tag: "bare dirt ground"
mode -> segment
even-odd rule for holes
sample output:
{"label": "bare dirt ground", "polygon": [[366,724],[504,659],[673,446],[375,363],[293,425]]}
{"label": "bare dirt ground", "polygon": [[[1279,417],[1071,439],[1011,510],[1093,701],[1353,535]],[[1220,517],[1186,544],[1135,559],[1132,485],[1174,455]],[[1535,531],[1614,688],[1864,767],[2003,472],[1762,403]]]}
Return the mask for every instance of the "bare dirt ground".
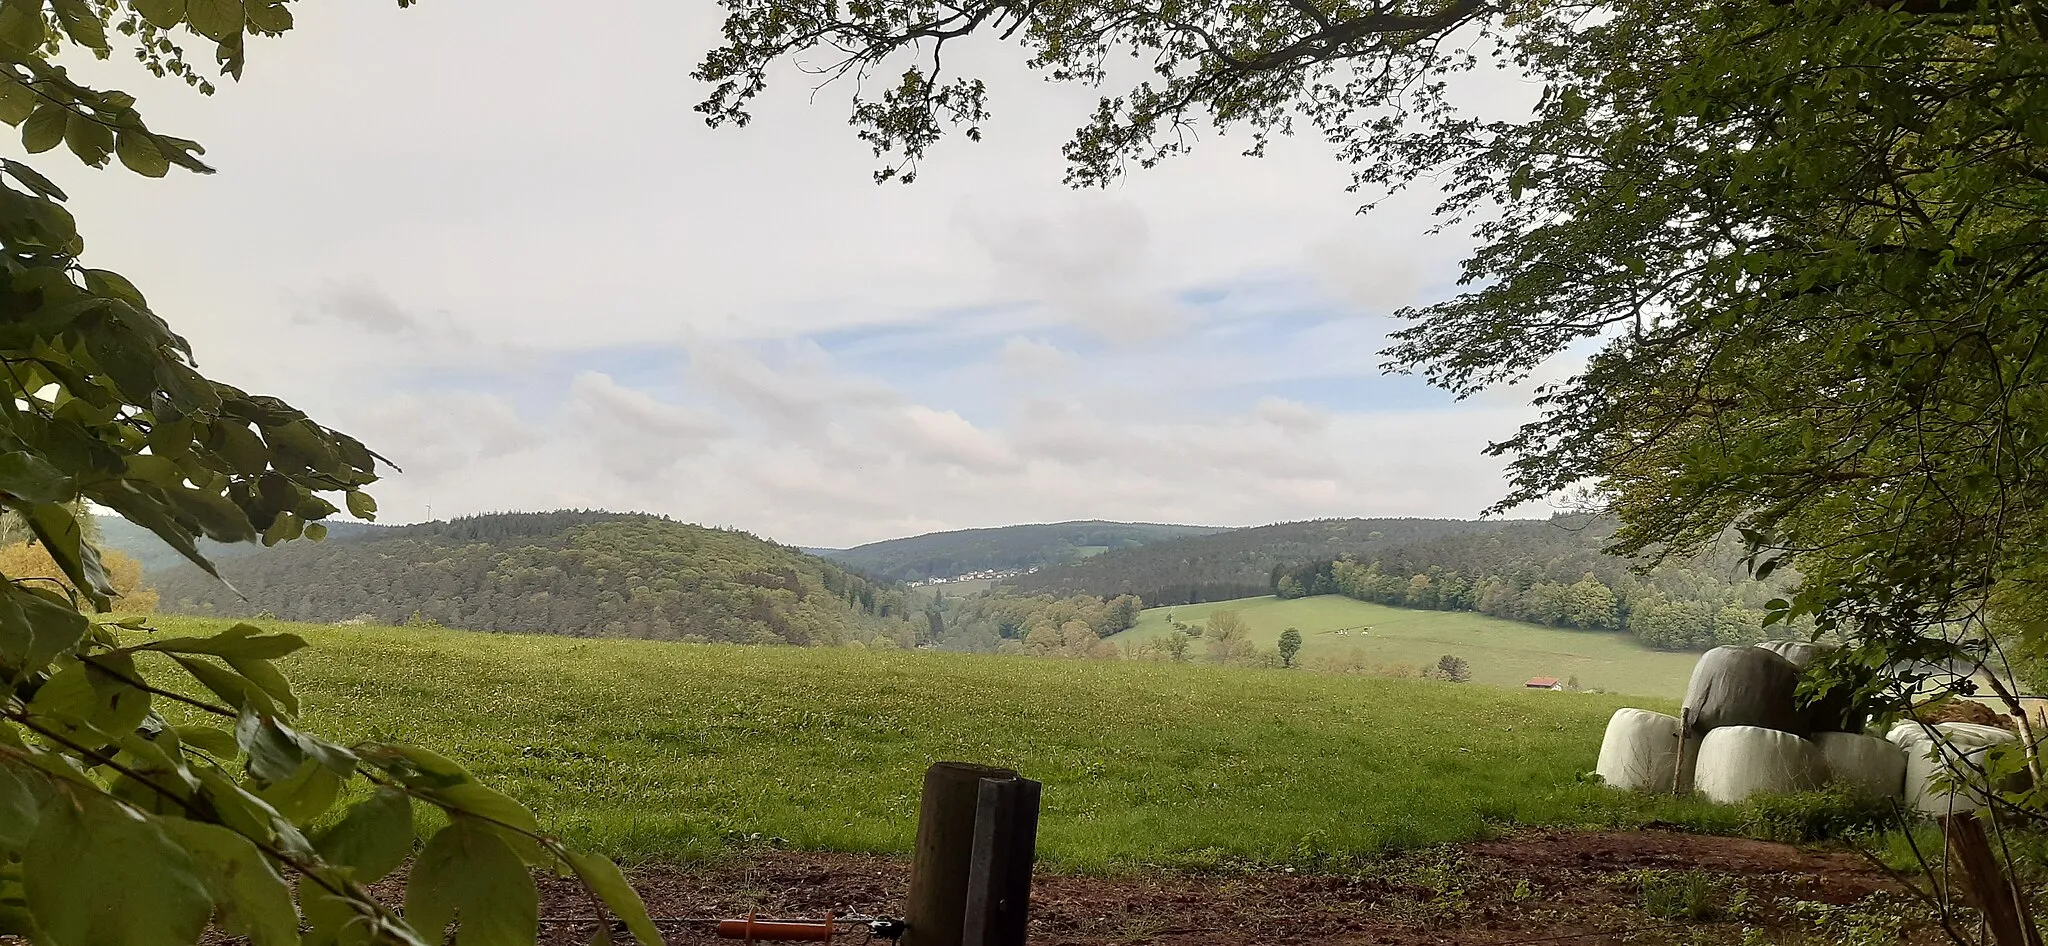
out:
{"label": "bare dirt ground", "polygon": [[[1936,943],[1939,930],[1894,918],[1922,911],[1886,873],[1853,852],[1811,850],[1757,841],[1660,831],[1590,832],[1531,830],[1494,840],[1416,852],[1361,871],[1332,874],[1268,872],[1110,878],[1040,875],[1034,887],[1030,939],[1035,946],[1078,944],[1193,946],[1252,944],[1591,944],[1738,943],[1813,943],[1856,942]],[[763,851],[692,869],[644,868],[631,874],[656,918],[758,915],[816,917],[826,912],[895,915],[909,875],[907,862],[881,857]],[[542,943],[585,943],[593,932],[583,899],[567,884],[550,884],[543,889],[543,916],[564,919],[544,925]],[[718,943],[707,923],[663,920],[671,944]],[[838,941],[860,945],[866,935],[855,933]]]}

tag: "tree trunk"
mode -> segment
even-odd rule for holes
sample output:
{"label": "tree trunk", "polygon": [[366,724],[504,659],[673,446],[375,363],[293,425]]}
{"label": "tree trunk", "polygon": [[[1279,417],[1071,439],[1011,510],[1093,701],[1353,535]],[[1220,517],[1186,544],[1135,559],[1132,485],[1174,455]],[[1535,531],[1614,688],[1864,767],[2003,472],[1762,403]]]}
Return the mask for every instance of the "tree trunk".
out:
{"label": "tree trunk", "polygon": [[1948,848],[1963,876],[1966,898],[1982,915],[1994,946],[2042,946],[2041,936],[2022,893],[2008,878],[1990,844],[1982,823],[1975,814],[1964,813],[1940,817]]}

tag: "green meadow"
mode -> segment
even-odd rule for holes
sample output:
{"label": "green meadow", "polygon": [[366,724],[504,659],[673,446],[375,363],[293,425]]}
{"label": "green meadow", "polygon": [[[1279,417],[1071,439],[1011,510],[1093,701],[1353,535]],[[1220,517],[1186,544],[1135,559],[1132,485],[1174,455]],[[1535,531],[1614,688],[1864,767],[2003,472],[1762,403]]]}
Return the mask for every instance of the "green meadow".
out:
{"label": "green meadow", "polygon": [[[1549,628],[1471,613],[1402,609],[1332,595],[1286,600],[1267,596],[1143,611],[1136,626],[1110,639],[1134,644],[1173,632],[1169,619],[1198,626],[1217,610],[1237,610],[1250,626],[1252,639],[1263,648],[1272,648],[1285,627],[1297,627],[1303,634],[1302,662],[1309,665],[1354,654],[1368,665],[1430,668],[1446,653],[1466,659],[1476,684],[1519,688],[1532,677],[1577,678],[1583,688],[1679,699],[1699,655],[1651,650],[1626,634]],[[1198,639],[1189,653],[1199,655],[1202,647]]]}
{"label": "green meadow", "polygon": [[[403,740],[448,754],[535,808],[545,824],[574,842],[629,860],[687,861],[762,842],[825,850],[906,853],[912,840],[921,771],[934,760],[1005,764],[1045,783],[1040,852],[1056,869],[1106,871],[1243,862],[1291,863],[1476,837],[1504,823],[1621,824],[1685,814],[1672,803],[1630,797],[1578,780],[1592,766],[1608,715],[1641,699],[1284,671],[1127,661],[1068,661],[931,653],[702,645],[491,634],[435,629],[263,624],[304,635],[314,646],[283,661],[304,701],[307,728],[338,738]],[[225,622],[165,618],[165,631],[192,633],[225,627]]]}

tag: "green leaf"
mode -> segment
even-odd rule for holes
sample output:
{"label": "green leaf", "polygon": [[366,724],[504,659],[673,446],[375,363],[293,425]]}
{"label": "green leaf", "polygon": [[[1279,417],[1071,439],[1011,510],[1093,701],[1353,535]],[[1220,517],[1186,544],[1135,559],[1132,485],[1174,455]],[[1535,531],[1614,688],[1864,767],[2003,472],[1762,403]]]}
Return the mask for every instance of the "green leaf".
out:
{"label": "green leaf", "polygon": [[0,756],[0,854],[17,854],[25,847],[40,821],[40,810],[50,793],[47,778],[34,770],[15,766],[4,756]]}
{"label": "green leaf", "polygon": [[[19,81],[0,74],[0,120],[10,125],[19,125],[29,117],[43,100]],[[5,18],[8,13],[0,13],[0,18]]]}
{"label": "green leaf", "polygon": [[369,946],[371,939],[362,922],[362,915],[355,906],[314,883],[310,878],[301,877],[298,884],[301,908],[308,931],[303,941],[306,946]]}
{"label": "green leaf", "polygon": [[186,13],[186,0],[131,0],[133,7],[150,23],[160,29],[170,29],[184,21]]}
{"label": "green leaf", "polygon": [[269,660],[243,656],[229,656],[224,658],[230,667],[275,700],[276,704],[287,712],[295,714],[299,711],[299,704],[288,680]]}
{"label": "green leaf", "polygon": [[198,940],[212,912],[211,899],[191,857],[160,828],[161,819],[138,815],[110,801],[88,797],[73,800],[63,793],[44,809],[41,823],[24,851],[22,863],[27,904],[43,934],[46,946],[188,946]]}
{"label": "green leaf", "polygon": [[67,107],[47,102],[38,107],[21,125],[21,135],[24,149],[31,153],[40,153],[51,150],[64,141],[69,122],[75,113]]}
{"label": "green leaf", "polygon": [[220,826],[167,817],[158,823],[167,836],[184,847],[200,869],[198,873],[214,903],[222,909],[226,933],[247,937],[253,946],[296,946],[299,942],[299,920],[288,885],[272,863],[246,838]]}
{"label": "green leaf", "polygon": [[273,845],[288,852],[306,854],[312,853],[311,845],[299,831],[265,802],[236,782],[221,770],[210,766],[199,766],[192,769],[200,784],[200,793],[212,808],[219,823],[244,836]]}
{"label": "green leaf", "polygon": [[186,637],[168,638],[137,646],[136,650],[172,653],[206,654],[233,659],[252,659],[267,660],[285,656],[308,646],[302,637],[289,633],[265,634],[260,627],[245,623],[234,625],[228,630],[209,637]]}
{"label": "green leaf", "polygon": [[248,27],[253,31],[272,34],[285,32],[293,26],[293,19],[290,9],[285,5],[284,0],[245,0]]}
{"label": "green leaf", "polygon": [[535,816],[523,805],[505,794],[475,781],[467,781],[446,787],[422,790],[430,799],[450,809],[529,833],[538,833],[539,829]]}
{"label": "green leaf", "polygon": [[296,514],[287,511],[279,513],[263,534],[263,544],[268,547],[297,538],[303,534],[303,521]]}
{"label": "green leaf", "polygon": [[411,854],[415,835],[411,801],[404,791],[380,786],[372,797],[352,806],[344,818],[317,838],[315,844],[324,859],[334,864],[352,869],[354,879],[365,884],[373,883],[391,873]]}
{"label": "green leaf", "polygon": [[64,141],[81,161],[93,167],[104,166],[115,147],[115,136],[113,130],[95,118],[74,111],[68,118]]}
{"label": "green leaf", "polygon": [[458,817],[426,843],[410,873],[404,899],[407,922],[428,941],[438,941],[450,922],[459,921],[455,946],[534,946],[538,931],[538,896],[532,877],[523,862],[497,833],[474,820]]}
{"label": "green leaf", "polygon": [[76,646],[90,628],[90,620],[72,608],[56,604],[10,583],[0,583],[0,658],[14,665],[24,674],[40,670],[52,660]]}
{"label": "green leaf", "polygon": [[119,273],[102,269],[85,269],[84,274],[88,289],[97,294],[121,299],[139,310],[147,310],[147,304],[143,295],[133,283]]}
{"label": "green leaf", "polygon": [[169,162],[148,134],[124,128],[116,137],[116,152],[124,166],[141,175],[154,178],[164,177],[168,173]]}
{"label": "green leaf", "polygon": [[265,472],[269,465],[269,452],[258,435],[245,423],[224,418],[215,422],[208,430],[207,446],[228,461],[238,473],[247,476],[256,476]]}
{"label": "green leaf", "polygon": [[259,789],[256,794],[294,824],[304,825],[326,812],[338,798],[343,785],[341,776],[317,759],[308,756],[290,777],[272,783]]}
{"label": "green leaf", "polygon": [[566,859],[579,878],[632,933],[641,946],[663,946],[665,941],[654,925],[641,898],[628,882],[617,865],[608,858],[568,851]]}
{"label": "green leaf", "polygon": [[78,44],[94,50],[106,50],[110,48],[105,31],[105,23],[89,4],[81,0],[50,0],[60,23],[67,35]]}
{"label": "green leaf", "polygon": [[31,716],[83,725],[88,724],[96,708],[94,688],[83,663],[72,662],[51,676],[38,687],[26,710]]}
{"label": "green leaf", "polygon": [[136,679],[132,660],[124,662],[125,654],[100,654],[91,659],[108,663],[119,675],[109,673],[93,662],[82,661],[70,663],[43,683],[27,707],[29,715],[78,727],[88,727],[110,740],[134,731],[148,715],[150,700],[148,693],[119,678]]}
{"label": "green leaf", "polygon": [[272,716],[246,711],[239,718],[236,733],[238,743],[246,755],[249,773],[262,784],[282,782],[298,773],[308,757],[303,747]]}
{"label": "green leaf", "polygon": [[239,756],[239,747],[232,732],[209,726],[186,725],[173,727],[173,731],[184,744],[201,750],[223,760],[231,760]]}
{"label": "green leaf", "polygon": [[365,750],[366,760],[383,767],[416,788],[439,788],[471,781],[471,777],[460,765],[445,757],[431,751],[408,745],[382,744]]}
{"label": "green leaf", "polygon": [[51,181],[27,165],[7,159],[0,159],[0,166],[25,186],[40,196],[53,200],[67,200],[67,195]]}
{"label": "green leaf", "polygon": [[305,524],[303,534],[306,539],[316,542],[324,541],[328,534],[328,528],[324,523],[316,522],[309,522]]}
{"label": "green leaf", "polygon": [[114,591],[104,572],[97,550],[85,539],[71,510],[60,503],[9,503],[30,527],[45,550],[65,573],[71,584],[103,611],[109,607],[109,597]]}
{"label": "green leaf", "polygon": [[91,720],[94,726],[110,736],[133,733],[149,714],[152,694],[130,682],[140,680],[141,676],[130,654],[115,652],[98,654],[81,661],[94,692],[95,714]]}
{"label": "green leaf", "polygon": [[72,479],[39,457],[23,451],[0,452],[0,491],[10,494],[17,499],[30,502],[55,503],[70,501],[74,496]]}
{"label": "green leaf", "polygon": [[373,497],[358,490],[351,490],[345,494],[345,502],[350,515],[358,519],[369,521],[373,521],[377,510],[377,505]]}
{"label": "green leaf", "polygon": [[245,15],[241,0],[186,0],[186,18],[193,30],[206,37],[217,42],[225,42],[228,37],[239,34],[243,26]]}
{"label": "green leaf", "polygon": [[34,54],[48,39],[47,24],[42,14],[41,3],[37,2],[32,6],[26,3],[8,3],[0,8],[0,45],[11,48],[21,54]]}
{"label": "green leaf", "polygon": [[236,672],[215,665],[201,658],[173,654],[171,658],[230,707],[240,712],[273,713],[277,711],[274,701],[259,687]]}

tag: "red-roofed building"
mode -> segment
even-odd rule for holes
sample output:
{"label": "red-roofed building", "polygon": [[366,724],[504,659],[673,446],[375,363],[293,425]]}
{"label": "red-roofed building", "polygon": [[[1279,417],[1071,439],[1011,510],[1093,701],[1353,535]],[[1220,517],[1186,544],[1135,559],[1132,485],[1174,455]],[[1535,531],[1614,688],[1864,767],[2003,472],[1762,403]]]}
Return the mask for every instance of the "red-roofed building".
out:
{"label": "red-roofed building", "polygon": [[1555,678],[1545,677],[1536,677],[1530,679],[1525,683],[1525,687],[1533,689],[1564,690],[1563,684]]}

